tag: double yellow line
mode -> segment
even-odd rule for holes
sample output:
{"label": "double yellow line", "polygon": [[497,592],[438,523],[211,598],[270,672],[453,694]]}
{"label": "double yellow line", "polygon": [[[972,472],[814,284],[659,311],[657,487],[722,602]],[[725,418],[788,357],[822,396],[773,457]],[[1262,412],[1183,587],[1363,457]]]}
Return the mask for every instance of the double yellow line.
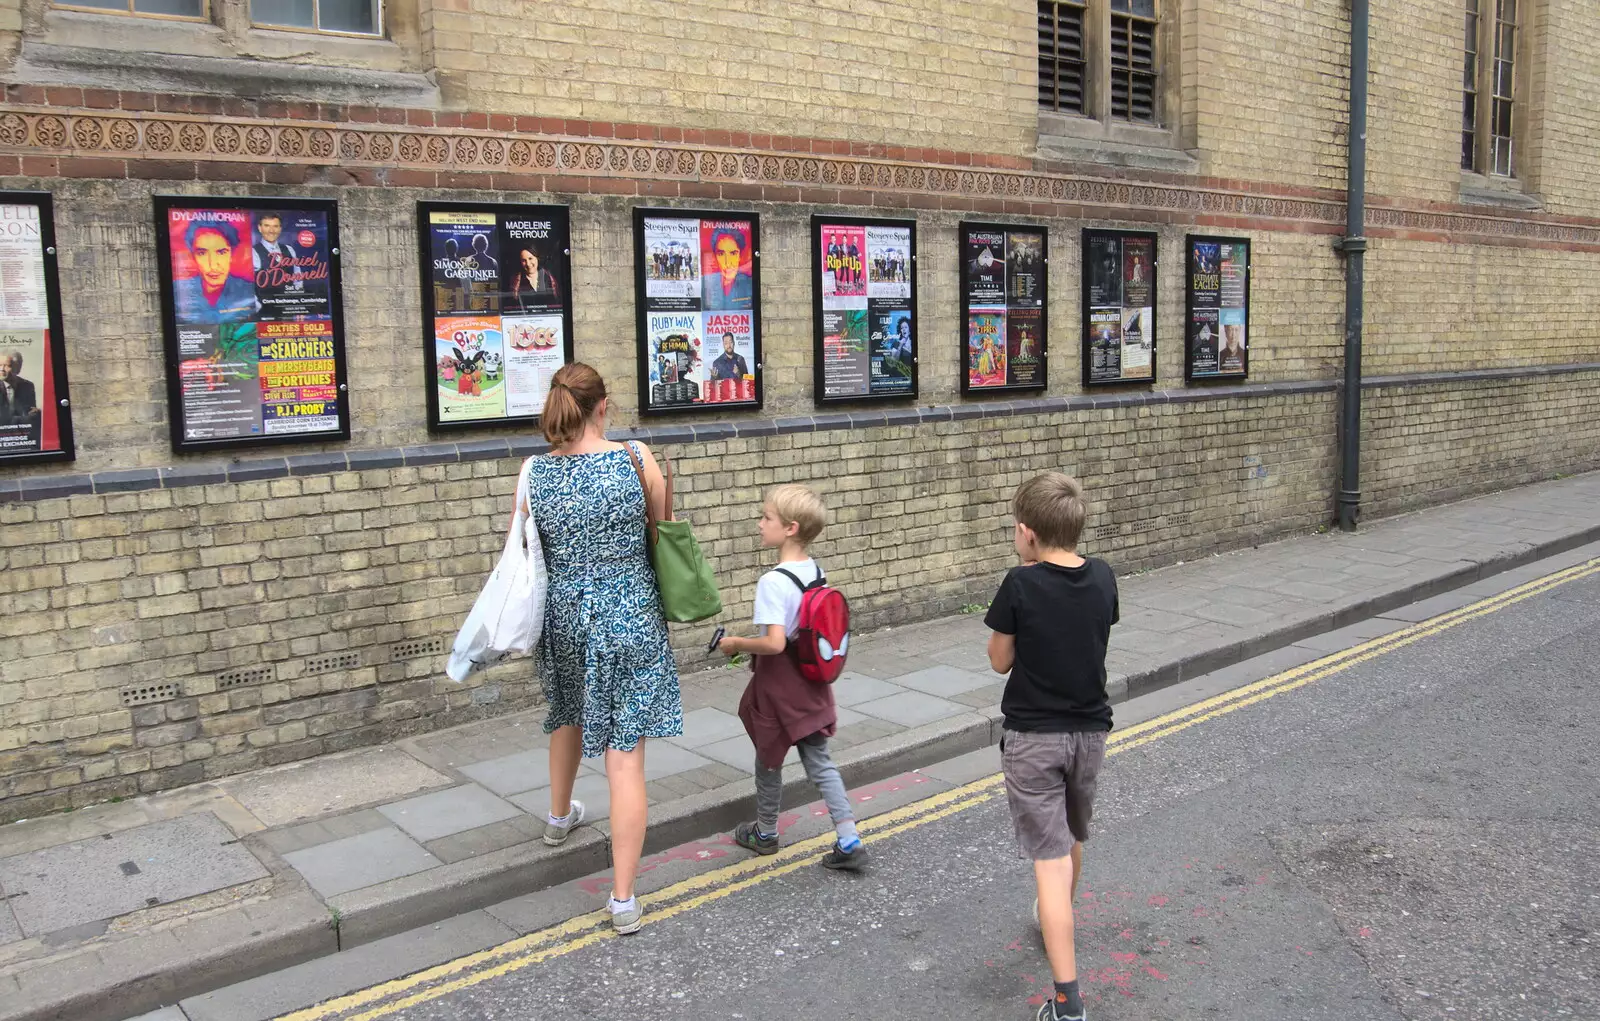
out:
{"label": "double yellow line", "polygon": [[[277,1021],[372,1021],[616,937],[607,910],[601,909],[456,960],[280,1017]],[[1600,573],[1600,557],[1351,648],[1113,733],[1107,740],[1107,755],[1114,755],[1312,683],[1415,642],[1581,578]],[[645,924],[660,923],[813,864],[817,854],[832,846],[832,832],[789,845],[772,856],[747,858],[671,885],[649,896]],[[996,774],[865,820],[858,825],[862,833],[882,840],[993,800],[1003,792],[1003,776]]]}

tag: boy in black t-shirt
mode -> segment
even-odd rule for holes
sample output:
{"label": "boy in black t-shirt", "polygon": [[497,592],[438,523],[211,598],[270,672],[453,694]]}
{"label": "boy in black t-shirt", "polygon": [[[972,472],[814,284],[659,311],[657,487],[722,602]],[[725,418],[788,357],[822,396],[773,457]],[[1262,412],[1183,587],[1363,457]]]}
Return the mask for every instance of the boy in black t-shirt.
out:
{"label": "boy in black t-shirt", "polygon": [[1072,906],[1081,865],[1081,842],[1088,838],[1096,783],[1113,717],[1106,691],[1105,661],[1110,628],[1120,618],[1114,573],[1103,561],[1079,556],[1075,550],[1087,516],[1081,484],[1069,476],[1051,471],[1022,484],[1014,497],[1015,548],[1024,563],[1006,574],[985,619],[992,632],[987,651],[994,671],[1009,675],[1002,702],[1005,725],[1001,746],[1008,801],[1022,855],[1034,861],[1038,899],[1035,906],[1057,992],[1041,1006],[1037,1021],[1082,1021],[1085,1013],[1077,982]]}

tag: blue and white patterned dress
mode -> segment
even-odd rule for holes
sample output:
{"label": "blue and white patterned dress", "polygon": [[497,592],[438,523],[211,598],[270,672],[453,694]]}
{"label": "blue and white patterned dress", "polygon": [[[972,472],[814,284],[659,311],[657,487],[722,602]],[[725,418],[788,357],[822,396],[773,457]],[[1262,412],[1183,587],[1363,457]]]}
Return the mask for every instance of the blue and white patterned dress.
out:
{"label": "blue and white patterned dress", "polygon": [[641,739],[682,735],[682,710],[679,680],[647,547],[644,492],[627,450],[533,458],[529,472],[529,499],[546,560],[548,583],[544,624],[536,658],[549,708],[545,732],[567,725],[582,725],[584,757],[600,756],[607,748],[631,751]]}

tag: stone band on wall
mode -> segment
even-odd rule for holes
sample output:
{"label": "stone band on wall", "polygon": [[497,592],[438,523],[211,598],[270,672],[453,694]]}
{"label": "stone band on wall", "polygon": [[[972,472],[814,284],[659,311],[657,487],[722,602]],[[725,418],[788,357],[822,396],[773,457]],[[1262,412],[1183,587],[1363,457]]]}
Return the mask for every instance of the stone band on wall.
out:
{"label": "stone band on wall", "polygon": [[[77,109],[12,107],[0,114],[0,152],[19,156],[0,175],[227,180],[296,184],[305,180],[272,172],[295,168],[335,168],[344,178],[333,183],[609,194],[935,208],[953,197],[973,209],[1018,215],[1193,223],[1203,227],[1340,233],[1345,209],[1338,193],[1172,176],[1019,167],[1011,169],[937,161],[960,154],[920,151],[897,158],[856,155],[850,143],[824,143],[832,152],[761,149],[753,138],[749,147],[648,139],[572,138],[528,130],[515,118],[516,129],[473,128],[421,126]],[[1403,199],[1374,199],[1368,210],[1369,236],[1445,242],[1513,243],[1600,251],[1600,223],[1583,219],[1448,207],[1408,208]]]}

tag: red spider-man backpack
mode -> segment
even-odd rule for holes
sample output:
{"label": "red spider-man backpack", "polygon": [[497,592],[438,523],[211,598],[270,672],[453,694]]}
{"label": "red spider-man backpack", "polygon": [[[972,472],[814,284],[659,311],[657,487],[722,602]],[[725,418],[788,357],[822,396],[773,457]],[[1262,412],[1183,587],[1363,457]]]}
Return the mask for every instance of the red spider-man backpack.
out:
{"label": "red spider-man backpack", "polygon": [[813,682],[825,684],[834,682],[843,672],[848,648],[850,612],[846,598],[836,589],[829,587],[819,566],[817,579],[809,585],[803,584],[796,575],[781,568],[777,570],[801,588],[802,598],[796,633],[791,637],[788,648],[802,677]]}

